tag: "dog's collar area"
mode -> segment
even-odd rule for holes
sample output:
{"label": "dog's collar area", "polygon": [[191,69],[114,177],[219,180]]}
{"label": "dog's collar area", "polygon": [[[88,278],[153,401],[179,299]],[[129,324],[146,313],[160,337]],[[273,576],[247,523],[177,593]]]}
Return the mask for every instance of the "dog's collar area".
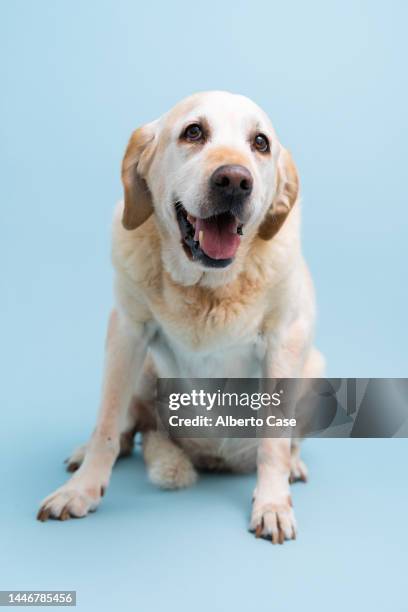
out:
{"label": "dog's collar area", "polygon": [[[210,223],[208,219],[202,220],[198,220],[188,213],[180,201],[176,201],[175,204],[176,217],[180,230],[182,240],[182,244],[187,257],[191,260],[199,262],[207,267],[220,268],[224,268],[232,263],[234,256],[223,258],[214,258],[210,256],[203,250],[202,245],[204,241],[204,230],[199,229],[200,225],[197,221],[207,224]],[[222,223],[234,228],[236,236],[235,241],[239,242],[239,236],[243,236],[243,224],[238,222],[233,216],[228,213],[223,213],[210,218],[215,223]]]}

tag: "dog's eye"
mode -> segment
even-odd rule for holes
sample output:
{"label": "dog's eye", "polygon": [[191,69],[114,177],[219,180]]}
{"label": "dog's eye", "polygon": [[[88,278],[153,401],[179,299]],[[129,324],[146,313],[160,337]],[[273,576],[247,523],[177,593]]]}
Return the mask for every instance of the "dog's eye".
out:
{"label": "dog's eye", "polygon": [[260,152],[264,153],[269,152],[270,148],[269,141],[267,137],[263,134],[257,134],[254,140],[254,147]]}
{"label": "dog's eye", "polygon": [[194,123],[190,125],[184,130],[183,136],[186,140],[194,142],[199,141],[203,138],[203,131],[199,123]]}

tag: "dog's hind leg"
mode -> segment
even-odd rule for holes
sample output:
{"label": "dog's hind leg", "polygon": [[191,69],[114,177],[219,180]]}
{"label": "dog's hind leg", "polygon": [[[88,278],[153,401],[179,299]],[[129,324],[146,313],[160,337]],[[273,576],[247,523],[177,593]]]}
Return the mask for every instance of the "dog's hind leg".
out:
{"label": "dog's hind leg", "polygon": [[308,476],[308,470],[306,465],[303,461],[300,456],[300,440],[294,438],[291,443],[290,475],[289,479],[291,484],[298,481],[307,482]]}

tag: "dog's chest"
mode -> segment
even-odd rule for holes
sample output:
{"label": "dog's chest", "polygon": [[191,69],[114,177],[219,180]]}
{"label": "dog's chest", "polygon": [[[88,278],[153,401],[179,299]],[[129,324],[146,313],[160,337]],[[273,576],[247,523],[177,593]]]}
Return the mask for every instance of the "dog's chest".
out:
{"label": "dog's chest", "polygon": [[265,342],[260,332],[262,321],[262,308],[248,300],[247,304],[217,301],[205,304],[196,302],[188,295],[173,309],[168,301],[166,309],[158,308],[155,313],[155,333],[150,344],[150,351],[160,377],[252,377],[261,375],[261,365],[265,351]]}
{"label": "dog's chest", "polygon": [[165,377],[252,377],[261,375],[260,367],[265,353],[265,345],[261,332],[267,303],[265,290],[262,284],[242,275],[236,281],[225,286],[213,289],[196,286],[179,286],[164,276],[160,291],[148,293],[150,307],[155,323],[155,332],[150,344],[150,351],[160,376]]}
{"label": "dog's chest", "polygon": [[261,368],[265,350],[265,343],[261,335],[257,334],[245,342],[232,344],[218,347],[214,346],[205,350],[193,350],[176,337],[168,336],[163,328],[158,326],[150,344],[149,351],[155,364],[156,370],[159,376],[170,378],[175,377],[179,378],[194,377],[208,378],[241,377],[249,378],[262,376]]}

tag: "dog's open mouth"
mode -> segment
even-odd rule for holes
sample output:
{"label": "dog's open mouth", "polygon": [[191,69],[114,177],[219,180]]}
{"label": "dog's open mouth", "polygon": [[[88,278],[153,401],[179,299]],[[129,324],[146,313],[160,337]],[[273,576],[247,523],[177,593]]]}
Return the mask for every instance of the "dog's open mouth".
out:
{"label": "dog's open mouth", "polygon": [[179,201],[175,203],[176,215],[180,230],[184,249],[188,257],[210,267],[226,267],[232,262],[240,243],[243,225],[233,214],[226,212],[203,219],[190,215]]}

